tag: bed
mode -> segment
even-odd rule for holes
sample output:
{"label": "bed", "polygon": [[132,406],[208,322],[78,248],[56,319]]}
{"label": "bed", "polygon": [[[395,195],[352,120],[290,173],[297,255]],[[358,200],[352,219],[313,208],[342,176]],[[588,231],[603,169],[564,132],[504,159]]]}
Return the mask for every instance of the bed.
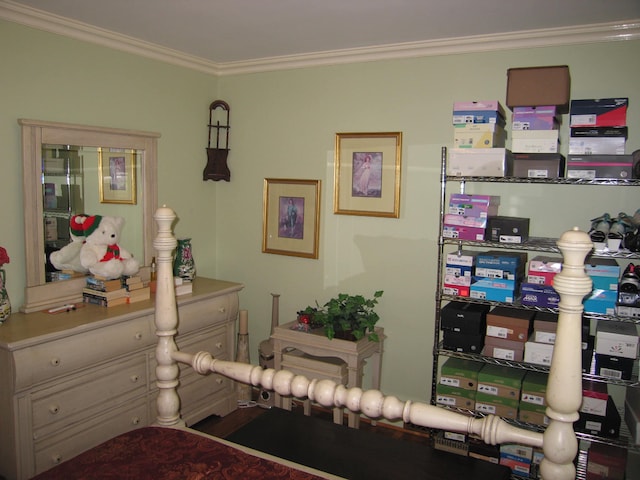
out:
{"label": "bed", "polygon": [[326,407],[338,406],[361,412],[369,417],[403,421],[415,425],[477,435],[489,444],[518,443],[543,448],[545,456],[540,468],[541,476],[547,480],[575,479],[576,471],[573,462],[578,450],[578,442],[572,427],[582,400],[581,333],[582,299],[591,289],[591,281],[584,272],[584,259],[591,250],[592,244],[587,234],[576,229],[567,232],[557,241],[564,258],[562,272],[555,277],[554,286],[561,298],[559,309],[560,317],[547,391],[549,425],[543,433],[517,428],[492,415],[474,418],[440,407],[418,402],[402,401],[379,391],[345,387],[330,380],[309,379],[284,370],[275,371],[250,364],[218,360],[206,352],[191,353],[179,351],[174,340],[178,321],[172,274],[173,252],[177,243],[171,229],[176,216],[171,208],[161,207],[154,213],[159,232],[154,242],[157,265],[157,286],[155,307],[157,376],[159,392],[157,400],[158,417],[155,426],[137,429],[114,438],[72,459],[34,477],[39,480],[135,478],[174,479],[299,479],[340,478],[333,475],[281,459],[186,428],[180,418],[178,389],[178,362],[190,365],[199,373],[216,372],[237,381],[274,391],[283,396],[306,397]]}

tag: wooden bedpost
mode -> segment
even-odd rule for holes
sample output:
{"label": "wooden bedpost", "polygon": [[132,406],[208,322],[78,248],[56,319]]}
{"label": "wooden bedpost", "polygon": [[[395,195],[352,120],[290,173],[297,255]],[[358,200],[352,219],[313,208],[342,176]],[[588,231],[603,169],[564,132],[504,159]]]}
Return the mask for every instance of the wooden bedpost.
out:
{"label": "wooden bedpost", "polygon": [[563,264],[562,271],[554,277],[554,288],[560,296],[558,325],[546,393],[547,407],[546,414],[550,422],[544,433],[543,442],[544,458],[541,464],[540,472],[543,479],[565,480],[574,479],[577,473],[573,462],[578,450],[578,443],[572,424],[579,419],[578,411],[582,402],[581,325],[582,325],[583,299],[592,289],[592,281],[585,271],[584,264],[586,256],[591,250],[593,245],[588,235],[576,227],[571,231],[565,232],[557,243],[563,255]]}
{"label": "wooden bedpost", "polygon": [[153,243],[156,252],[157,270],[157,285],[155,303],[155,324],[158,341],[156,349],[156,375],[157,379],[156,383],[159,390],[157,401],[158,414],[156,423],[163,426],[184,425],[179,414],[180,402],[176,389],[178,382],[179,371],[177,362],[173,358],[173,354],[178,350],[173,337],[177,332],[177,310],[172,268],[173,252],[178,243],[172,233],[172,224],[176,217],[173,210],[164,206],[156,210],[154,217],[158,227],[158,233]]}

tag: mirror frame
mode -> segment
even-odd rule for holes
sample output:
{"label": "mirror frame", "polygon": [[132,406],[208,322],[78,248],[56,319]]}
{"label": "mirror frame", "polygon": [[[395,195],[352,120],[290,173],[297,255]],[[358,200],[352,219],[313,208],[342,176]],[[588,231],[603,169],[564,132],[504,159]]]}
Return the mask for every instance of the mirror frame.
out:
{"label": "mirror frame", "polygon": [[81,278],[47,283],[45,279],[45,261],[42,186],[42,144],[59,144],[98,147],[127,148],[145,151],[141,168],[142,189],[141,193],[143,217],[143,254],[142,265],[150,265],[153,254],[153,242],[156,228],[153,215],[157,205],[157,142],[159,133],[23,119],[17,120],[22,130],[23,190],[26,283],[25,290],[25,300],[21,310],[26,313],[43,310],[60,304],[81,302],[85,279]]}

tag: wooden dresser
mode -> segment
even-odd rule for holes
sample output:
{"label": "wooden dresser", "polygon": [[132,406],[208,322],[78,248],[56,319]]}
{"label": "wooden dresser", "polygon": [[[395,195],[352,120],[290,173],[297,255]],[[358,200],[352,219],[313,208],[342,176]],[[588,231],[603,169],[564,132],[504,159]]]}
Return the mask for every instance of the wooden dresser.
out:
{"label": "wooden dresser", "polygon": [[[87,305],[75,311],[56,314],[43,313],[13,314],[0,328],[0,475],[8,480],[28,478],[118,434],[154,422],[156,417],[155,352],[156,341],[153,300],[108,308]],[[198,277],[194,282],[193,294],[177,297],[179,321],[177,343],[182,350],[194,352],[206,349],[218,358],[235,360],[235,323],[239,309],[238,292],[243,288],[241,284]],[[179,392],[182,405],[182,418],[190,425],[212,414],[225,415],[236,408],[236,395],[232,381],[216,375],[201,376],[192,371],[181,375]]]}

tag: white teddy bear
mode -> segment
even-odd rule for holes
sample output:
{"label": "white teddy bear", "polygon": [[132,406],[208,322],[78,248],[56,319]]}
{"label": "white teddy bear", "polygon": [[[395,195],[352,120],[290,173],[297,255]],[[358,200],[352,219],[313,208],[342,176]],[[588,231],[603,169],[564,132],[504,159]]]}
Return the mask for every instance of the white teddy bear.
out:
{"label": "white teddy bear", "polygon": [[116,279],[123,275],[135,275],[139,270],[139,263],[129,252],[118,245],[122,228],[124,224],[124,218],[118,217],[94,215],[96,216],[85,216],[77,219],[78,226],[84,233],[85,241],[80,250],[80,264],[94,275],[109,279]]}
{"label": "white teddy bear", "polygon": [[88,269],[82,266],[80,259],[80,251],[83,245],[84,239],[84,233],[81,225],[84,221],[85,215],[76,215],[71,217],[70,222],[70,234],[71,242],[67,245],[49,255],[50,262],[57,270],[68,270],[78,272],[85,274],[88,273]]}

